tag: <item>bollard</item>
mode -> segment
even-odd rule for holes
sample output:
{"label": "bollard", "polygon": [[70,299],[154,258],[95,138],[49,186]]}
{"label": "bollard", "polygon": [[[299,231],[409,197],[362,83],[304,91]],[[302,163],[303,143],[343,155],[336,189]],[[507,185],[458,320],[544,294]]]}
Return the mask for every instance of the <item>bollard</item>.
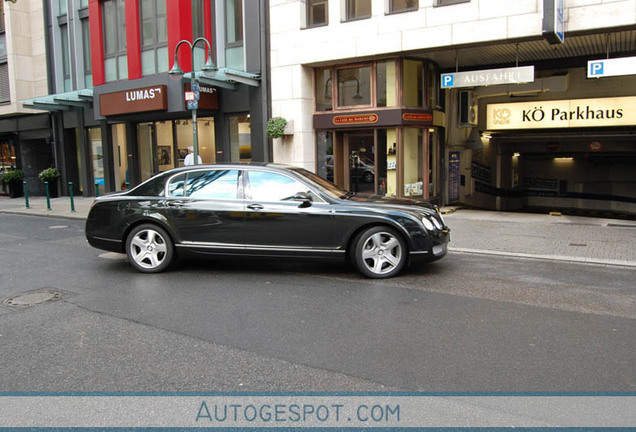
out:
{"label": "bollard", "polygon": [[45,181],[46,196],[47,202],[47,211],[50,211],[51,209],[50,199],[49,182],[47,181]]}
{"label": "bollard", "polygon": [[31,208],[30,207],[29,203],[29,199],[27,185],[27,181],[23,181],[23,188],[25,199],[25,204],[27,209]]}
{"label": "bollard", "polygon": [[68,182],[69,194],[70,199],[71,211],[73,214],[75,211],[74,201],[73,190],[73,184],[72,182]]}
{"label": "bollard", "polygon": [[100,190],[99,186],[100,186],[99,184],[95,184],[96,192],[96,197],[99,197],[100,193],[99,188]]}

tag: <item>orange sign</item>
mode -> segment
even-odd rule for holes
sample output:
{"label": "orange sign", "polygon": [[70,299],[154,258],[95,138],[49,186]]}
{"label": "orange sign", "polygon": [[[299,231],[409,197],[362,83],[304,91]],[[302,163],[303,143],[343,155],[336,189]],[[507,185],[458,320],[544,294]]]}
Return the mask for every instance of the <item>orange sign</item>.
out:
{"label": "orange sign", "polygon": [[404,121],[412,121],[425,122],[429,122],[433,120],[433,115],[429,113],[403,113],[402,117]]}
{"label": "orange sign", "polygon": [[359,114],[357,115],[341,115],[333,117],[333,125],[349,125],[368,124],[372,124],[378,121],[378,114]]}

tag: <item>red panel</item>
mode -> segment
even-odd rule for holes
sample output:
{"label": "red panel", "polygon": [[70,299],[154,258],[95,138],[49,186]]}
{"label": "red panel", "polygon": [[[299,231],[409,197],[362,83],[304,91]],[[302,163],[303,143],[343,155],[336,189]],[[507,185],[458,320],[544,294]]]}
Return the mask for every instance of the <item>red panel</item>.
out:
{"label": "red panel", "polygon": [[101,6],[99,0],[89,0],[89,21],[90,33],[91,59],[91,63],[94,86],[103,85],[105,82],[104,57],[103,31]]}
{"label": "red panel", "polygon": [[126,32],[127,52],[128,74],[128,80],[138,79],[142,77],[141,57],[141,41],[140,20],[139,1],[125,1],[125,8]]}
{"label": "red panel", "polygon": [[[192,7],[191,0],[167,0],[167,21],[168,33],[169,67],[172,68],[174,61],[174,54],[177,44],[182,40],[187,40],[192,42]],[[191,55],[190,49],[186,44],[182,44],[179,50],[178,57],[179,65],[184,72],[190,72],[192,68]]]}

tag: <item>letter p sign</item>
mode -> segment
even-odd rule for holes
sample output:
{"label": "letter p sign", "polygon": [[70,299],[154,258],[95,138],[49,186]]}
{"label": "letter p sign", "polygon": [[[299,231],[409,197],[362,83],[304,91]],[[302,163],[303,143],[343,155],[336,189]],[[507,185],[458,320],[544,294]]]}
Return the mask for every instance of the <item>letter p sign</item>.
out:
{"label": "letter p sign", "polygon": [[453,86],[454,80],[454,76],[451,74],[442,74],[441,78],[442,88],[449,88]]}
{"label": "letter p sign", "polygon": [[604,75],[604,62],[600,61],[596,61],[598,62],[589,62],[588,67],[588,77],[599,77]]}

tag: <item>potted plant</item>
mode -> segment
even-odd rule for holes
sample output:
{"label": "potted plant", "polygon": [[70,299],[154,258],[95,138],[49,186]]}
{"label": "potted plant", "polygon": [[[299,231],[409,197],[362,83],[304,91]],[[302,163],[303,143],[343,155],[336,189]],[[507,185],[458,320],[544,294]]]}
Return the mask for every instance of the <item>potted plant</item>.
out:
{"label": "potted plant", "polygon": [[24,175],[22,170],[16,169],[17,170],[8,171],[2,174],[2,181],[8,185],[9,189],[9,196],[12,198],[20,197],[23,193],[23,179]]}
{"label": "potted plant", "polygon": [[272,117],[267,121],[266,135],[270,138],[279,138],[285,135],[285,127],[287,124],[287,120],[281,117]]}
{"label": "potted plant", "polygon": [[51,197],[58,197],[57,190],[57,180],[60,176],[60,172],[55,168],[48,168],[41,171],[38,175],[39,179],[44,182],[48,182],[49,186],[49,193]]}

